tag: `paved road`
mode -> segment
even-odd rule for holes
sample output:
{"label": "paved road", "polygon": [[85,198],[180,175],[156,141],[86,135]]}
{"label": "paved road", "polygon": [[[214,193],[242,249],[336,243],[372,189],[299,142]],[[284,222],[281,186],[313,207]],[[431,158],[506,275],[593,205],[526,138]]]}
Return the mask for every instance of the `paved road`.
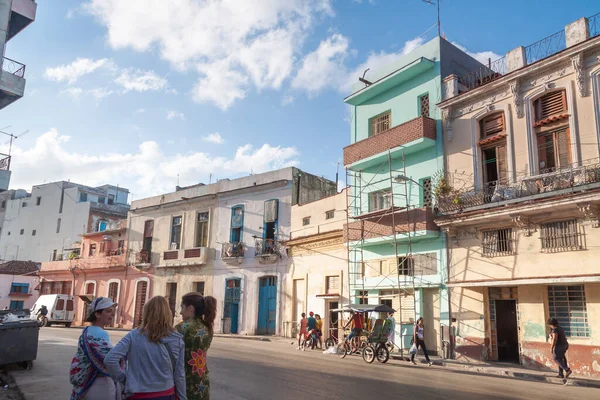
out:
{"label": "paved road", "polygon": [[[556,398],[599,399],[600,393],[598,389],[571,387],[497,377],[492,377],[438,367],[414,366],[404,362],[393,362],[383,365],[375,363],[370,366],[356,356],[341,360],[333,355],[325,355],[319,352],[298,352],[286,341],[263,342],[216,338],[210,350],[208,364],[211,371],[212,400],[269,400],[325,398],[329,400],[368,400],[374,397],[417,399],[535,399]],[[45,328],[40,331],[40,346],[37,360],[32,371],[14,371],[13,375],[28,400],[67,399],[70,393],[68,378],[68,367],[74,353],[80,331],[76,329],[54,328]],[[112,339],[115,343],[126,333],[122,332],[111,332]]]}

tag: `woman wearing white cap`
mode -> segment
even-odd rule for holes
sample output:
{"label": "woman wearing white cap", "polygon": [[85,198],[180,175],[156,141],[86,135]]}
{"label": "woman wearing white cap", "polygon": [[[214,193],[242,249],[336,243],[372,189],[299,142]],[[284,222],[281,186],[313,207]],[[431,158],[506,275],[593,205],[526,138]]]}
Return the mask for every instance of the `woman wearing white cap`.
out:
{"label": "woman wearing white cap", "polygon": [[72,361],[70,369],[70,379],[73,389],[71,400],[105,400],[120,399],[121,390],[117,390],[115,383],[104,365],[104,358],[112,348],[109,335],[104,327],[112,323],[115,313],[116,304],[109,297],[98,297],[89,304],[86,321],[92,324],[84,329],[79,339],[78,349]]}

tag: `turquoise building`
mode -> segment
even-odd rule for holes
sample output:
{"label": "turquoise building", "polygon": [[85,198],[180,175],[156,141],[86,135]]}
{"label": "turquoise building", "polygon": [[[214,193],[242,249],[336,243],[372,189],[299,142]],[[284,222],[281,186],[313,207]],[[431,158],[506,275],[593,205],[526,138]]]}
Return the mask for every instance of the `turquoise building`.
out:
{"label": "turquoise building", "polygon": [[450,323],[448,291],[445,285],[447,279],[446,238],[433,221],[433,209],[435,205],[435,188],[444,171],[442,125],[442,115],[436,104],[442,100],[442,78],[453,74],[461,76],[482,66],[479,62],[441,37],[437,37],[408,54],[400,55],[395,62],[376,71],[370,71],[353,87],[353,93],[344,100],[351,108],[351,144],[344,149],[344,160],[349,188],[348,205],[349,220],[345,230],[349,261],[348,286],[354,303],[387,304],[396,309],[396,344],[403,349],[409,348],[413,323],[421,316],[425,321],[425,342],[432,353],[442,351],[442,334],[446,340]]}

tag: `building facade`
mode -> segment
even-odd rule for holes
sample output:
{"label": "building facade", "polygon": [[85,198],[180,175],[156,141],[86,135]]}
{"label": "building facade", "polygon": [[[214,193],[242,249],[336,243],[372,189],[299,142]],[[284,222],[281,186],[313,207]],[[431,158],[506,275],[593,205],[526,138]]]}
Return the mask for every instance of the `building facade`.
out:
{"label": "building facade", "polygon": [[338,330],[340,322],[339,313],[330,311],[349,303],[347,279],[347,253],[343,238],[343,227],[346,222],[346,203],[347,190],[311,203],[295,205],[291,207],[291,224],[290,239],[286,244],[291,261],[284,295],[291,300],[284,303],[284,328],[283,335],[287,337],[297,337],[297,325],[303,313],[313,312],[320,315],[324,322],[323,331],[324,339],[330,336],[338,337]]}
{"label": "building facade", "polygon": [[29,260],[39,262],[65,259],[73,250],[78,251],[80,244],[80,235],[88,232],[105,230],[110,222],[126,218],[129,207],[127,203],[129,190],[110,185],[106,185],[94,188],[69,182],[61,181],[34,186],[30,194],[22,190],[10,191],[0,194],[0,214],[4,215],[0,228],[0,257],[6,260]]}
{"label": "building facade", "polygon": [[39,297],[37,289],[39,280],[38,273],[40,265],[34,262],[18,261],[10,261],[0,265],[0,310],[7,308],[10,310],[16,310],[31,309],[38,297]]}
{"label": "building facade", "polygon": [[600,15],[576,21],[555,34],[528,47],[519,47],[488,66],[463,75],[448,76],[444,81],[445,99],[438,105],[445,113],[444,147],[447,173],[438,190],[436,223],[448,232],[449,271],[448,284],[451,288],[451,309],[455,336],[455,358],[471,361],[493,360],[517,362],[525,366],[554,369],[546,323],[549,317],[557,318],[567,333],[569,344],[568,361],[576,375],[600,377],[600,271],[597,266],[600,238],[598,223],[600,200]]}
{"label": "building facade", "polygon": [[178,322],[181,295],[193,291],[214,296],[218,302],[217,320],[214,327],[217,332],[240,334],[282,334],[282,295],[289,263],[285,248],[280,243],[289,239],[291,206],[299,202],[308,202],[335,193],[334,183],[293,168],[285,169],[231,180],[223,179],[213,184],[179,188],[175,192],[133,202],[129,217],[129,236],[130,262],[141,268],[146,268],[153,278],[152,295],[166,296],[174,313],[174,322]]}
{"label": "building facade", "polygon": [[433,221],[432,204],[432,189],[437,178],[444,169],[441,134],[441,114],[436,105],[441,99],[441,77],[448,74],[465,72],[482,65],[442,38],[437,37],[408,54],[399,56],[398,60],[355,85],[353,93],[344,100],[352,108],[351,131],[351,144],[344,149],[344,163],[348,173],[349,196],[348,209],[350,220],[347,226],[346,238],[349,251],[349,288],[351,297],[357,302],[390,303],[398,312],[396,317],[402,337],[398,336],[397,344],[405,349],[409,347],[412,334],[412,325],[419,316],[425,319],[427,347],[436,353],[441,347],[442,328],[449,325],[449,303],[447,290],[445,286],[446,268],[445,238]]}
{"label": "building facade", "polygon": [[118,304],[114,321],[116,327],[132,328],[140,325],[143,307],[150,294],[150,277],[145,271],[127,263],[127,219],[109,223],[103,231],[93,231],[81,235],[79,252],[72,251],[67,259],[47,262],[43,262],[39,274],[41,279],[40,294],[66,294],[75,296],[75,325],[84,325],[87,309],[87,305],[97,297],[109,297]]}

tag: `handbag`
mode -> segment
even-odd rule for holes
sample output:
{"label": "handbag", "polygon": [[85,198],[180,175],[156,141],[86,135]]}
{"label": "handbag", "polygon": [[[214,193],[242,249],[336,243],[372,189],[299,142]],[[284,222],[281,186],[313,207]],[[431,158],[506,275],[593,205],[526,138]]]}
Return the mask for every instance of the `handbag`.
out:
{"label": "handbag", "polygon": [[416,355],[418,350],[418,349],[415,343],[413,343],[409,351],[409,354],[414,355]]}

